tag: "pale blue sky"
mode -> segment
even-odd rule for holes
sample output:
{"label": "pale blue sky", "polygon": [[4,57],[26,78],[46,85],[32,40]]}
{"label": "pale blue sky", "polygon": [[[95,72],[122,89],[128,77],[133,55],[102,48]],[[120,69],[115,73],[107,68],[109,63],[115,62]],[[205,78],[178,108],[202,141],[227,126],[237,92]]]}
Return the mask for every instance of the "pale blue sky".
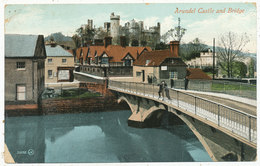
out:
{"label": "pale blue sky", "polygon": [[[55,5],[7,5],[5,9],[5,17],[6,21],[5,26],[5,33],[26,34],[39,34],[48,35],[57,32],[61,32],[65,35],[70,35],[74,34],[76,29],[87,22],[88,19],[93,19],[93,22],[96,27],[103,26],[104,22],[109,21],[111,12],[114,12],[121,17],[121,25],[133,19],[142,20],[146,26],[154,26],[157,22],[161,22],[161,35],[169,29],[177,26],[178,17],[181,17],[181,25],[188,30],[182,40],[184,42],[189,42],[198,36],[205,44],[212,45],[212,40],[215,36],[216,40],[223,33],[230,31],[240,34],[246,32],[250,37],[250,42],[246,47],[245,51],[252,52],[256,52],[256,39],[257,34],[256,17],[256,8],[253,4],[245,3],[190,3],[182,4],[178,3],[158,4],[150,4],[148,5],[140,3],[142,4],[101,4]],[[189,14],[176,14],[175,12],[176,8],[183,10],[191,9],[196,9],[195,13]],[[237,8],[244,9],[244,13],[240,14],[235,13],[227,13],[228,8],[239,9]],[[209,13],[198,13],[199,8],[207,9],[211,8],[215,10],[213,14]],[[215,12],[216,10],[226,8],[226,13],[221,14]]]}

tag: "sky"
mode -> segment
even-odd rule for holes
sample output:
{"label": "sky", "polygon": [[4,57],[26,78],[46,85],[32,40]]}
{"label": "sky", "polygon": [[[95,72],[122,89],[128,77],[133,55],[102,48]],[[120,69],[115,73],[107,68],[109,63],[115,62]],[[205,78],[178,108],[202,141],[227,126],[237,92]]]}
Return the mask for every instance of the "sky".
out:
{"label": "sky", "polygon": [[[133,19],[145,21],[144,22],[145,27],[155,26],[159,21],[161,24],[161,35],[178,25],[178,18],[181,18],[181,26],[187,30],[181,41],[187,43],[198,37],[204,44],[212,45],[213,38],[216,38],[216,43],[218,46],[218,40],[220,36],[230,31],[239,35],[245,33],[250,37],[250,41],[245,48],[243,52],[256,53],[257,47],[256,43],[257,39],[257,21],[256,6],[251,3],[162,3],[152,3],[148,4],[142,3],[129,4],[125,3],[121,4],[115,4],[62,4],[50,5],[45,4],[29,5],[17,5],[19,4],[6,5],[4,13],[5,21],[5,33],[10,34],[42,34],[46,36],[52,33],[61,32],[65,35],[71,36],[75,34],[75,30],[83,24],[86,24],[88,19],[93,19],[93,23],[96,27],[103,26],[105,21],[106,22],[110,21],[110,15],[113,11],[116,15],[120,15],[120,24],[124,26],[124,23]],[[192,13],[183,13],[179,10],[192,10]],[[217,10],[225,10],[225,13],[217,13]],[[235,12],[233,10],[242,11],[241,13]],[[233,12],[227,12],[232,8]]]}

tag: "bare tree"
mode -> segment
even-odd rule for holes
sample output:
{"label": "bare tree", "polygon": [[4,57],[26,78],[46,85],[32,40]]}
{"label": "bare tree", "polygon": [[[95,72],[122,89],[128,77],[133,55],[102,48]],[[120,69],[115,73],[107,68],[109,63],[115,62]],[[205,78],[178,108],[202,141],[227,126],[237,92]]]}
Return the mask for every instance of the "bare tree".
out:
{"label": "bare tree", "polygon": [[227,72],[227,76],[230,77],[232,77],[232,73],[233,63],[238,55],[242,55],[244,50],[245,45],[249,42],[249,38],[247,34],[246,33],[239,35],[233,32],[228,32],[228,33],[221,35],[218,43],[219,47],[218,48],[218,54],[219,64],[221,68],[222,69]]}
{"label": "bare tree", "polygon": [[178,18],[178,26],[173,29],[173,28],[169,30],[164,34],[161,37],[162,41],[165,43],[167,43],[169,39],[172,40],[172,39],[174,40],[181,41],[181,39],[185,33],[186,31],[186,29],[181,27],[180,24],[180,18]]}

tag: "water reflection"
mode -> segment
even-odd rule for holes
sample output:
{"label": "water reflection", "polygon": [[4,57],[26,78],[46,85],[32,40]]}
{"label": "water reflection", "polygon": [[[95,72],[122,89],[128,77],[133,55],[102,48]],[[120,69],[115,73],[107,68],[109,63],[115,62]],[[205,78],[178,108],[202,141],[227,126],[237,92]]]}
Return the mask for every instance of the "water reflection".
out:
{"label": "water reflection", "polygon": [[[6,118],[6,122],[5,141],[15,161],[19,163],[42,162],[52,163],[59,162],[67,162],[71,163],[78,162],[165,162],[188,161],[211,161],[208,155],[205,151],[202,146],[191,132],[186,126],[170,126],[158,128],[149,128],[143,129],[128,127],[127,120],[130,115],[130,111],[117,111],[115,112],[85,113],[77,114],[69,114],[23,117],[10,117]],[[33,154],[29,150],[33,150]]]}

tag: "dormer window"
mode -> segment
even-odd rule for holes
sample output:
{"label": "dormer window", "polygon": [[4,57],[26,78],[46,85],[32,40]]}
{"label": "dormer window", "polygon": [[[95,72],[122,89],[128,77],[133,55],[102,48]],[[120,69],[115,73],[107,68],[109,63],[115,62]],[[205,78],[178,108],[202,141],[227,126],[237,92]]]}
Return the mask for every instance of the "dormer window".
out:
{"label": "dormer window", "polygon": [[146,67],[150,62],[152,60],[146,60],[146,65],[145,63]]}

